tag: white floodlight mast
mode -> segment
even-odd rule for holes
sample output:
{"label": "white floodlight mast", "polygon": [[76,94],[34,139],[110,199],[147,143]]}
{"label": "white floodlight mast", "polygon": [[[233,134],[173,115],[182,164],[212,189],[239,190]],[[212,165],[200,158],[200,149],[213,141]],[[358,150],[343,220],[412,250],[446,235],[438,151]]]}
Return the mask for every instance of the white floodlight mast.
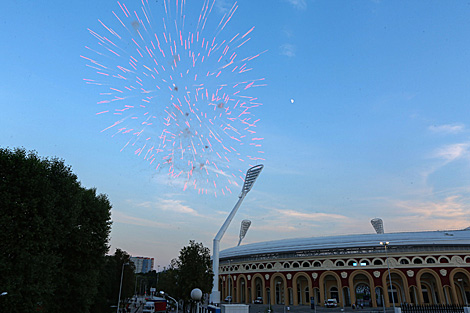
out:
{"label": "white floodlight mast", "polygon": [[214,276],[213,283],[213,287],[211,295],[211,302],[215,304],[220,304],[220,293],[218,289],[218,281],[219,259],[219,245],[222,238],[246,195],[249,192],[264,166],[261,164],[250,168],[247,172],[242,190],[239,196],[239,198],[236,204],[215,237],[213,241],[213,272]]}

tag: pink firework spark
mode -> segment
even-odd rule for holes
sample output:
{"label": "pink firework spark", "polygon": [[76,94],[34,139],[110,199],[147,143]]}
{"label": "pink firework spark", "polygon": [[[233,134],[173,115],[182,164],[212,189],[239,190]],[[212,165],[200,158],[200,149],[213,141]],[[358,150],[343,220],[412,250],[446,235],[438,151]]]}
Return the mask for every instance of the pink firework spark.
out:
{"label": "pink firework spark", "polygon": [[195,190],[200,194],[231,194],[231,186],[238,186],[245,178],[238,173],[262,160],[261,139],[256,132],[258,120],[252,112],[261,105],[253,91],[256,87],[265,86],[263,78],[252,78],[250,62],[265,52],[251,52],[248,47],[254,27],[242,32],[233,32],[226,29],[238,8],[236,1],[223,17],[212,22],[215,0],[204,0],[199,15],[186,15],[187,2],[183,0],[165,0],[155,13],[150,10],[148,0],[141,0],[140,8],[132,9],[119,1],[117,10],[113,12],[113,20],[106,22],[99,20],[101,31],[88,30],[97,41],[93,48],[86,47],[92,56],[81,56],[97,78],[84,80],[88,84],[101,87],[98,115],[110,118],[109,124],[102,131],[113,131],[113,136],[121,135],[125,138],[124,148],[133,149],[135,154],[147,160],[156,171],[167,173],[172,180],[181,182],[182,188]]}

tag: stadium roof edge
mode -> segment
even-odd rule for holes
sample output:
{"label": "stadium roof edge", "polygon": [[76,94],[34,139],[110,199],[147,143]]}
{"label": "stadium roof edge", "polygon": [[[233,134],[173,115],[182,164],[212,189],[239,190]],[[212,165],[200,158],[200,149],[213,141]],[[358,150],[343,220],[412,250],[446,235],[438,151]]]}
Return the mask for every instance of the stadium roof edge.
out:
{"label": "stadium roof edge", "polygon": [[344,235],[336,236],[314,237],[302,238],[284,239],[247,244],[226,249],[220,252],[220,259],[226,258],[265,254],[288,253],[294,253],[298,251],[306,251],[332,249],[365,248],[380,247],[380,241],[386,241],[390,242],[390,247],[397,246],[415,246],[438,245],[470,245],[470,228],[458,230],[454,230],[409,232],[402,232],[378,234],[374,233],[368,234]]}

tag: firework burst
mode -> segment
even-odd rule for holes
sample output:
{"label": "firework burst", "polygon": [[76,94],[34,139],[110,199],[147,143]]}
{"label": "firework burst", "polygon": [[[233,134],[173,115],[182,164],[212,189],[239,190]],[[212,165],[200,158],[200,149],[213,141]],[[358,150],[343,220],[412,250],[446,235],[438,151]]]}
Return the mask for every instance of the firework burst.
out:
{"label": "firework burst", "polygon": [[238,186],[244,179],[244,170],[262,160],[261,139],[256,133],[256,127],[259,120],[253,114],[253,110],[261,105],[253,92],[254,87],[264,86],[264,78],[250,78],[251,72],[250,62],[260,56],[263,52],[252,53],[247,47],[254,27],[239,33],[227,31],[227,26],[237,10],[237,2],[220,19],[213,21],[210,17],[216,0],[205,0],[199,14],[186,15],[186,0],[164,0],[153,16],[147,0],[142,0],[138,8],[132,10],[120,1],[110,23],[99,22],[102,27],[99,31],[88,30],[98,40],[94,48],[86,46],[90,53],[83,57],[94,74],[93,79],[85,79],[86,83],[99,86],[102,98],[98,103],[100,109],[97,114],[112,119],[104,130],[125,138],[123,148],[130,149],[147,161],[159,172],[167,173],[171,180],[180,182],[184,189],[192,188],[199,193],[231,194],[231,186]]}

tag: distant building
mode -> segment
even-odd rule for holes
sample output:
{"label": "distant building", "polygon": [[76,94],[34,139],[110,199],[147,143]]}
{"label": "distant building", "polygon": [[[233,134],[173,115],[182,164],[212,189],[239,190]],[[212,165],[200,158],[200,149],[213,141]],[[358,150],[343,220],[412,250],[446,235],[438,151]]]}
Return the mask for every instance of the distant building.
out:
{"label": "distant building", "polygon": [[138,273],[147,273],[153,270],[154,264],[154,258],[144,257],[131,257],[130,260],[134,263],[135,267],[135,272]]}

